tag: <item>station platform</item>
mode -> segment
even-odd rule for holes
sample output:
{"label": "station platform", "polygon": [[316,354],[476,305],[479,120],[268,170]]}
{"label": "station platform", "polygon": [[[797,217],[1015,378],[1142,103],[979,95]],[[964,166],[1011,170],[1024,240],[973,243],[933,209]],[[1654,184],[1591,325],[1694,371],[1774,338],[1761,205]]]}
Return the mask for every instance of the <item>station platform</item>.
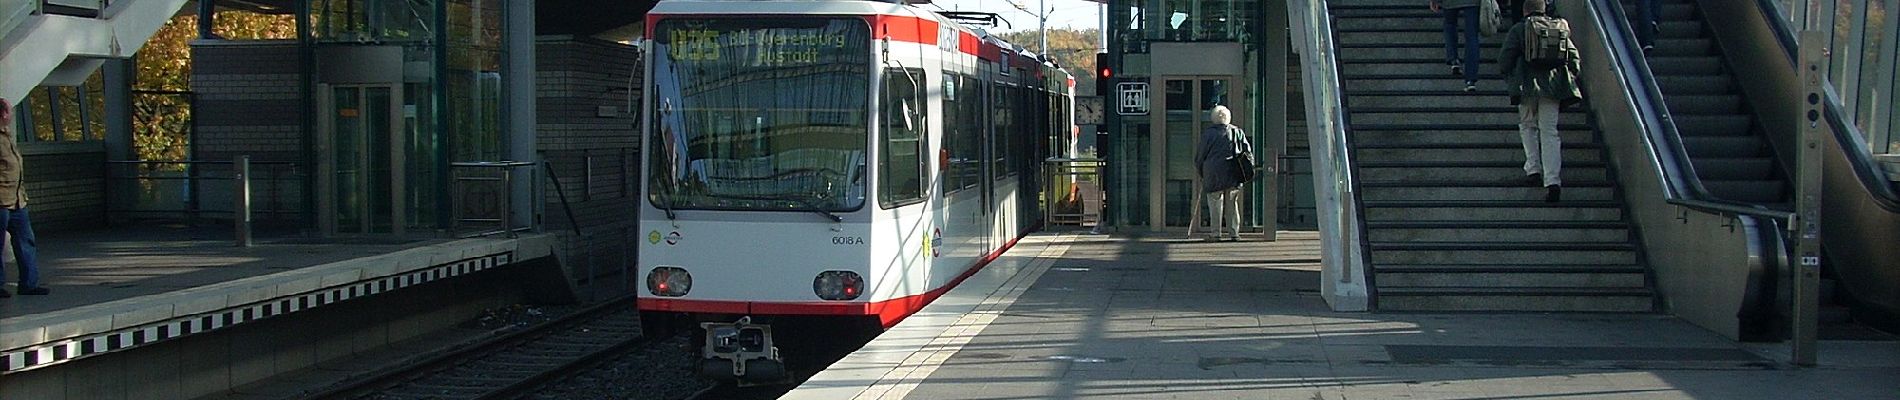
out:
{"label": "station platform", "polygon": [[1900,341],[1822,342],[1819,367],[1799,368],[1786,364],[1785,344],[1741,344],[1663,314],[1344,313],[1331,311],[1319,295],[1319,242],[1315,232],[1282,232],[1277,241],[1204,242],[1171,237],[1136,237],[1062,233],[1035,234],[937,301],[785,395],[784,399],[1385,399],[1620,398],[1691,399],[1900,398]]}
{"label": "station platform", "polygon": [[[551,237],[525,234],[517,238],[431,239],[357,238],[258,238],[251,247],[236,247],[228,229],[145,226],[95,231],[38,234],[41,276],[51,295],[0,298],[0,373],[19,372],[219,329],[438,280],[451,278],[551,254]],[[14,262],[9,254],[6,258],[8,292],[17,292]]]}

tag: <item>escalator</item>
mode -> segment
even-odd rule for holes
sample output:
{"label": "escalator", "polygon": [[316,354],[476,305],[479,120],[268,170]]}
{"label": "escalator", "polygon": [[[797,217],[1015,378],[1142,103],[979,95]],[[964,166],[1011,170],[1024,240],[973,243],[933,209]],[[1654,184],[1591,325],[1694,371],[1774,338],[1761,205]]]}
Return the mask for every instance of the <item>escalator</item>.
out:
{"label": "escalator", "polygon": [[[1685,294],[1683,289],[1734,289],[1719,282],[1738,280],[1661,265],[1656,268],[1674,313],[1721,332],[1736,328],[1743,339],[1772,340],[1783,338],[1788,323],[1793,279],[1786,224],[1792,221],[1794,152],[1803,96],[1795,66],[1793,36],[1769,0],[1662,0],[1656,49],[1645,54],[1634,45],[1632,4],[1598,3],[1559,5],[1607,28],[1596,44],[1597,56],[1615,60],[1601,62],[1591,87],[1623,89],[1638,116],[1631,119],[1642,139],[1615,150],[1624,159],[1623,174],[1654,173],[1662,177],[1659,192],[1634,191],[1629,195],[1638,215],[1644,212],[1643,196],[1663,197],[1683,225],[1693,225],[1690,219],[1705,218],[1748,231],[1746,256],[1725,256],[1746,262],[1746,280],[1740,299],[1700,293]],[[1851,123],[1843,119],[1839,100],[1829,93],[1823,125],[1826,131],[1823,226],[1824,274],[1830,278],[1823,295],[1851,307],[1854,321],[1893,330],[1900,321],[1900,199]],[[1668,224],[1637,223],[1657,240],[1696,247],[1712,241]],[[1600,66],[1626,60],[1619,66]]]}
{"label": "escalator", "polygon": [[[1662,2],[1657,40],[1647,59],[1664,96],[1669,114],[1673,116],[1697,176],[1713,197],[1782,210],[1792,210],[1792,188],[1785,167],[1766,137],[1768,133],[1756,118],[1736,81],[1735,75],[1724,62],[1723,54],[1694,0],[1653,0]],[[1625,10],[1637,10],[1633,1],[1625,1]]]}

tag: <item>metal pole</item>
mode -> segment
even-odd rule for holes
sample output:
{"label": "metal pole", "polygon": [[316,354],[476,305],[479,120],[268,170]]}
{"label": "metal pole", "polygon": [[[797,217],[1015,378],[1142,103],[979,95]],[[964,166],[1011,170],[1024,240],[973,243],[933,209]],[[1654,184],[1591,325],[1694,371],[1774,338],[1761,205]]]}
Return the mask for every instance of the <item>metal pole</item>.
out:
{"label": "metal pole", "polygon": [[500,217],[502,229],[508,237],[512,238],[516,237],[513,220],[513,193],[512,174],[513,166],[505,166],[501,168],[502,190],[501,200],[503,204],[502,211]]}
{"label": "metal pole", "polygon": [[250,247],[252,243],[252,229],[250,163],[249,155],[240,155],[235,158],[234,169],[235,192],[234,197],[234,219],[236,227],[236,241],[238,247]]}
{"label": "metal pole", "polygon": [[1047,14],[1046,0],[1039,0],[1037,12],[1039,19],[1040,53],[1046,57],[1049,55],[1046,30]]}
{"label": "metal pole", "polygon": [[1802,366],[1815,366],[1817,361],[1819,299],[1821,258],[1820,249],[1821,220],[1820,215],[1823,189],[1821,147],[1825,100],[1823,79],[1827,72],[1829,61],[1826,52],[1826,32],[1808,30],[1801,33],[1800,52],[1800,73],[1804,89],[1803,110],[1795,167],[1797,192],[1795,221],[1790,228],[1795,231],[1796,261],[1793,320],[1792,363]]}

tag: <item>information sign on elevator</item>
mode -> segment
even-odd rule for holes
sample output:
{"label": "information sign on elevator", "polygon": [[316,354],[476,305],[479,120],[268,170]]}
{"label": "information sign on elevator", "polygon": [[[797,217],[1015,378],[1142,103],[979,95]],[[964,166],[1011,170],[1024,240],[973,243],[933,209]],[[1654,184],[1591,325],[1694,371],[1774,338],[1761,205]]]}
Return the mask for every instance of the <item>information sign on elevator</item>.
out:
{"label": "information sign on elevator", "polygon": [[1118,113],[1125,116],[1144,115],[1149,114],[1149,105],[1148,84],[1144,82],[1122,82],[1117,84]]}

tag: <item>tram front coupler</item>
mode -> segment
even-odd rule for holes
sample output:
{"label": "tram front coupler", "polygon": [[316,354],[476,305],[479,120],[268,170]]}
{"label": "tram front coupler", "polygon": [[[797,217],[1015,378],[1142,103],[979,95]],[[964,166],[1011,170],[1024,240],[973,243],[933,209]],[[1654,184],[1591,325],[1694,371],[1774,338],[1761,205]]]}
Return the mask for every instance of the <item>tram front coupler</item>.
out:
{"label": "tram front coupler", "polygon": [[709,378],[735,380],[743,386],[782,383],[789,383],[790,377],[773,341],[772,326],[763,324],[752,324],[749,316],[730,323],[710,322],[701,324],[705,337],[700,374]]}

